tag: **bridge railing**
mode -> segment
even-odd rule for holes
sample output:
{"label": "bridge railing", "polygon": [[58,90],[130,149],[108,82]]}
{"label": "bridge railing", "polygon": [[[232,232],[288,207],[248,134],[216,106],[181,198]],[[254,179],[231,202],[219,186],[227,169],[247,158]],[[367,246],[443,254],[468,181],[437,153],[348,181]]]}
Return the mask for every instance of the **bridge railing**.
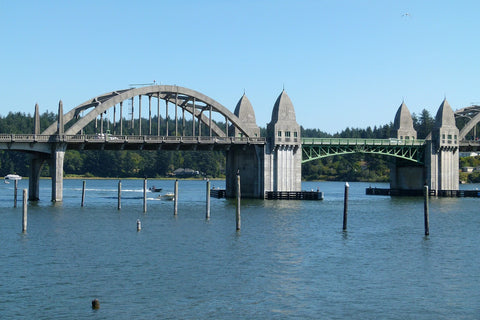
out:
{"label": "bridge railing", "polygon": [[424,144],[426,140],[420,139],[412,139],[408,140],[396,139],[373,139],[351,138],[302,138],[302,144],[305,145],[361,145],[394,146],[420,146]]}
{"label": "bridge railing", "polygon": [[97,134],[85,135],[78,134],[76,135],[46,135],[24,134],[0,134],[0,142],[4,143],[23,142],[28,143],[41,142],[45,143],[50,142],[83,143],[188,143],[192,144],[197,143],[206,143],[233,144],[237,143],[244,144],[264,144],[267,140],[262,137],[220,137],[216,136],[212,137],[198,136],[154,136],[144,135],[140,136],[126,135]]}

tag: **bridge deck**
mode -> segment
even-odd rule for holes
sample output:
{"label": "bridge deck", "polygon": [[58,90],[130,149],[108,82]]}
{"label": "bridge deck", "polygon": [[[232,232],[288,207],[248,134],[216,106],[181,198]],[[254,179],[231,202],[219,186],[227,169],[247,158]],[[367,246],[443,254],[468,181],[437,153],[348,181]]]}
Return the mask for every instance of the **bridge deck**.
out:
{"label": "bridge deck", "polygon": [[0,149],[11,149],[13,144],[23,144],[15,150],[34,151],[34,144],[67,143],[67,149],[94,150],[157,150],[161,149],[168,150],[225,150],[234,145],[264,145],[266,142],[265,138],[229,137],[218,137],[166,136],[154,136],[144,135],[144,136],[99,134],[95,135],[44,135],[22,134],[0,134]]}

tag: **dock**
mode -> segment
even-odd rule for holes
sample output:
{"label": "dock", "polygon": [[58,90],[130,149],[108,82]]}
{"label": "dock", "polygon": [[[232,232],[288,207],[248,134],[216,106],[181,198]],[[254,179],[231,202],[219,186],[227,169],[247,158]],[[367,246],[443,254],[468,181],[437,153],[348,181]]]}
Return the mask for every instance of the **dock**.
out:
{"label": "dock", "polygon": [[[266,191],[264,199],[271,200],[324,200],[324,193],[319,191]],[[210,189],[210,197],[221,198],[226,198],[226,189]]]}
{"label": "dock", "polygon": [[[378,188],[374,188],[370,187],[366,189],[366,195],[373,195],[396,196],[423,196],[423,190],[406,190],[400,189]],[[480,190],[429,190],[429,196],[444,197],[469,197],[480,198]]]}

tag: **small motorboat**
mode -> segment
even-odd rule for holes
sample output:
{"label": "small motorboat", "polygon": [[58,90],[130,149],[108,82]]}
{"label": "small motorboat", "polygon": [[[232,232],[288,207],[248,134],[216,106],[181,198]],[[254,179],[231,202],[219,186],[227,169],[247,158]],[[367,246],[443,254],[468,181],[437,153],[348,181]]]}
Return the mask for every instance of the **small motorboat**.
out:
{"label": "small motorboat", "polygon": [[158,198],[160,199],[169,201],[174,200],[175,194],[172,192],[168,192],[162,195],[159,195]]}
{"label": "small motorboat", "polygon": [[14,181],[17,180],[21,180],[22,178],[21,176],[14,174],[9,174],[4,177],[4,183],[8,184],[10,181],[10,180]]}
{"label": "small motorboat", "polygon": [[153,186],[148,189],[152,192],[161,192],[162,190],[162,188],[157,188],[154,186]]}

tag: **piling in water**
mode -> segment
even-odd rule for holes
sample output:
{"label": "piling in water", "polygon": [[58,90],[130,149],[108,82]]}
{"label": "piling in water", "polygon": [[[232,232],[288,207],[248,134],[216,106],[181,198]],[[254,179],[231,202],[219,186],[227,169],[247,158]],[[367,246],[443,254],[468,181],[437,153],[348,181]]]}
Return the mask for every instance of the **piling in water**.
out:
{"label": "piling in water", "polygon": [[240,211],[241,203],[241,197],[240,180],[240,176],[237,172],[237,186],[236,190],[237,194],[236,213],[236,229],[238,232],[241,228],[241,215]]}
{"label": "piling in water", "polygon": [[178,203],[178,179],[175,180],[174,191],[174,213],[175,217],[177,215]]}
{"label": "piling in water", "polygon": [[18,207],[17,206],[17,194],[18,180],[14,180],[14,208]]}
{"label": "piling in water", "polygon": [[206,218],[207,220],[210,219],[210,182],[211,181],[207,180],[206,187]]}
{"label": "piling in water", "polygon": [[98,309],[100,308],[100,304],[98,299],[94,299],[93,301],[92,299],[92,309]]}
{"label": "piling in water", "polygon": [[87,181],[83,180],[82,193],[81,203],[81,207],[85,206],[84,205],[85,197],[85,192],[86,182]]}
{"label": "piling in water", "polygon": [[118,195],[117,193],[118,200],[117,209],[120,210],[121,208],[121,180],[119,180],[118,185]]}
{"label": "piling in water", "polygon": [[347,181],[345,184],[344,202],[343,222],[343,230],[346,231],[347,229],[347,221],[348,203],[348,199],[349,185]]}
{"label": "piling in water", "polygon": [[23,189],[23,207],[22,226],[22,231],[24,234],[27,230],[27,203],[28,193],[27,189]]}
{"label": "piling in water", "polygon": [[141,229],[141,222],[138,218],[136,222],[137,227],[137,231],[140,231]]}
{"label": "piling in water", "polygon": [[147,212],[147,178],[144,179],[143,194],[143,211],[144,213]]}
{"label": "piling in water", "polygon": [[424,221],[425,235],[428,236],[429,234],[429,190],[428,192],[429,189],[427,185],[425,185],[424,188]]}

